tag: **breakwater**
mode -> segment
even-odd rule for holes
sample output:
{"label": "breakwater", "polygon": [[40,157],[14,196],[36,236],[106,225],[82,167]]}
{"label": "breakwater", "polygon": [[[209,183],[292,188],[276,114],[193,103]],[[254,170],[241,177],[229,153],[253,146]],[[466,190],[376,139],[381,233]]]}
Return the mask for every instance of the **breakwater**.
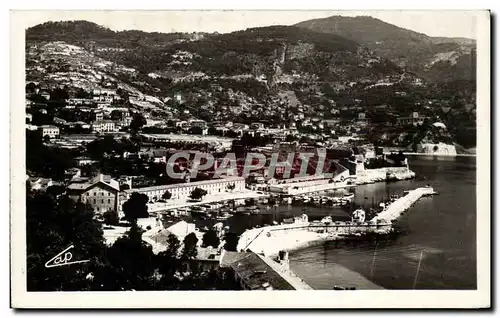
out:
{"label": "breakwater", "polygon": [[404,196],[394,201],[386,207],[370,221],[361,223],[340,221],[327,223],[319,222],[309,222],[304,219],[298,220],[294,223],[269,226],[247,230],[240,237],[237,247],[238,251],[244,250],[249,250],[269,256],[277,255],[280,250],[292,251],[316,245],[320,245],[327,241],[342,240],[348,237],[362,237],[366,235],[379,235],[390,234],[393,230],[393,225],[392,221],[398,218],[402,213],[423,196],[435,194],[433,188],[427,187],[411,190]]}

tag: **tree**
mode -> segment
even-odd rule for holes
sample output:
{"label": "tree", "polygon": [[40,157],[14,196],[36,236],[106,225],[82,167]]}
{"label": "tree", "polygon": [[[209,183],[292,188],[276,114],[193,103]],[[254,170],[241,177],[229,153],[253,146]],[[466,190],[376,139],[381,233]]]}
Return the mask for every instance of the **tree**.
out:
{"label": "tree", "polygon": [[126,235],[118,239],[107,252],[107,266],[104,266],[101,270],[96,273],[96,280],[101,284],[95,289],[108,290],[146,290],[151,289],[155,282],[155,275],[154,277],[155,268],[154,255],[150,246],[142,240],[142,230],[134,223]]}
{"label": "tree", "polygon": [[177,281],[174,276],[176,272],[180,269],[179,256],[179,251],[181,243],[178,238],[174,234],[170,234],[167,239],[167,250],[160,252],[157,256],[158,270],[161,276],[160,284],[165,288],[171,288],[177,284]]}
{"label": "tree", "polygon": [[172,196],[171,191],[170,193],[167,189],[162,196],[161,198],[164,200],[168,200],[171,199]]}
{"label": "tree", "polygon": [[225,244],[224,245],[224,249],[227,251],[237,251],[237,248],[239,237],[236,233],[230,232],[226,232],[225,236],[224,237]]}
{"label": "tree", "polygon": [[66,188],[64,186],[60,185],[52,185],[47,188],[46,193],[56,198],[60,195],[64,194],[66,192]]}
{"label": "tree", "polygon": [[139,113],[135,114],[134,115],[130,125],[130,129],[134,132],[138,132],[143,126],[147,124],[147,122],[143,115]]}
{"label": "tree", "polygon": [[188,260],[196,258],[197,254],[197,247],[198,239],[195,234],[196,233],[192,232],[185,237],[183,241],[184,245],[183,251],[182,252],[182,256],[183,258]]}
{"label": "tree", "polygon": [[203,129],[201,127],[195,126],[196,127],[191,127],[189,131],[190,134],[199,135],[201,135],[203,133]]}
{"label": "tree", "polygon": [[124,213],[127,220],[133,223],[136,223],[138,218],[145,218],[149,217],[148,209],[147,204],[149,200],[148,196],[144,194],[136,193],[138,192],[133,192],[128,200],[124,203],[122,208]]}
{"label": "tree", "polygon": [[[27,268],[27,291],[78,291],[90,289],[89,282],[85,277],[90,273],[95,271],[103,262],[105,248],[102,230],[100,224],[94,220],[94,211],[90,205],[75,201],[66,196],[56,198],[45,193],[28,193],[26,200]],[[72,255],[71,261],[82,260],[89,260],[88,262],[66,266],[53,267],[47,268],[44,264],[72,245],[75,246],[69,251]]]}
{"label": "tree", "polygon": [[191,192],[190,197],[193,200],[201,200],[207,193],[207,191],[197,187]]}
{"label": "tree", "polygon": [[178,256],[181,243],[180,242],[176,235],[172,234],[170,234],[167,239],[167,244],[168,246],[166,251],[168,255],[169,255],[173,258],[177,258]]}
{"label": "tree", "polygon": [[117,212],[115,211],[108,211],[104,213],[103,212],[103,216],[105,224],[110,225],[118,225],[119,223],[119,217]]}
{"label": "tree", "polygon": [[212,247],[216,248],[219,246],[220,242],[220,240],[215,230],[212,229],[204,233],[202,241],[202,247],[212,246]]}

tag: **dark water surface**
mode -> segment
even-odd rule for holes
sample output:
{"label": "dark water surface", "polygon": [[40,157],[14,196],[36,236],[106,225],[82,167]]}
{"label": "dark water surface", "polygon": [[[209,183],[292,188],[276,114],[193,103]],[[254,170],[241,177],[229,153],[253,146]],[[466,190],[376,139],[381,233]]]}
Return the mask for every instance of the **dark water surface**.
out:
{"label": "dark water surface", "polygon": [[[356,272],[369,279],[376,284],[389,289],[476,289],[476,157],[437,157],[411,156],[409,160],[411,169],[417,173],[417,179],[387,183],[380,183],[358,186],[355,191],[355,202],[368,208],[372,205],[372,196],[376,203],[393,194],[401,194],[405,191],[429,184],[441,195],[421,199],[401,217],[400,221],[409,232],[392,241],[357,243],[330,242],[324,245],[295,252],[290,255],[292,270],[315,289],[331,289],[339,283],[335,277],[336,264]],[[299,212],[303,212],[301,207],[288,207]],[[332,213],[340,213],[331,207]],[[420,258],[420,269],[416,275]]]}

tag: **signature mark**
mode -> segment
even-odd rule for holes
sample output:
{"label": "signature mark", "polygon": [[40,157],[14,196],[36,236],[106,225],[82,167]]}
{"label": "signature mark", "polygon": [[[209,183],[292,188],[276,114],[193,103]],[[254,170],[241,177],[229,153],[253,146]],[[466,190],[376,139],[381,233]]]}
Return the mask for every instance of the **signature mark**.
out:
{"label": "signature mark", "polygon": [[45,263],[45,267],[47,268],[56,267],[74,264],[87,262],[90,260],[86,260],[76,261],[70,262],[73,256],[71,252],[68,251],[74,247],[74,245],[70,245],[70,246],[55,256],[47,262]]}

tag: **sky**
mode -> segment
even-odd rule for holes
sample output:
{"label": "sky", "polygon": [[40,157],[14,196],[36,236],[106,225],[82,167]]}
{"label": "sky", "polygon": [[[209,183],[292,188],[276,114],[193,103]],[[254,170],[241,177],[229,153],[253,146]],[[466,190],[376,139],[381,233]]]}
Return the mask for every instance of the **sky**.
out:
{"label": "sky", "polygon": [[31,26],[48,21],[85,20],[97,23],[116,31],[127,30],[140,30],[148,32],[214,32],[225,33],[253,27],[276,25],[291,25],[305,20],[328,17],[333,15],[352,16],[371,16],[394,25],[432,36],[476,38],[476,19],[474,11],[232,11],[225,11],[37,11],[22,12],[26,25]]}

